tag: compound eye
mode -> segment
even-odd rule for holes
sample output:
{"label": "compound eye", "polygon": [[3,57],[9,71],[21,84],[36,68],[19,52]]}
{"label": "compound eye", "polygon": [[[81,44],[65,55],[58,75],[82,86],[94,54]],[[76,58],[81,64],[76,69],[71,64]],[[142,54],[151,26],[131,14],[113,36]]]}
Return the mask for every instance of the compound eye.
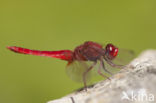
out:
{"label": "compound eye", "polygon": [[118,48],[111,44],[107,44],[106,49],[106,55],[108,58],[109,59],[113,59],[117,56],[118,52]]}

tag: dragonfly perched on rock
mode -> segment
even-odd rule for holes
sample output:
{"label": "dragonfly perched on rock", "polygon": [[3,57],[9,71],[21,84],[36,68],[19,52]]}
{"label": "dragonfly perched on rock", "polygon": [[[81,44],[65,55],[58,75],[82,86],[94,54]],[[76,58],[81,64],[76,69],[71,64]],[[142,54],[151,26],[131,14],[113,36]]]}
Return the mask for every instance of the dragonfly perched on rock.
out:
{"label": "dragonfly perched on rock", "polygon": [[[80,81],[84,83],[84,87],[86,91],[87,89],[87,81],[90,76],[90,72],[95,66],[97,69],[97,73],[103,77],[109,79],[109,77],[105,75],[102,71],[111,75],[112,75],[112,72],[108,70],[110,69],[105,67],[106,62],[107,64],[114,68],[122,68],[126,65],[121,64],[117,64],[112,61],[116,60],[119,55],[120,48],[119,50],[117,47],[110,43],[108,44],[104,47],[100,44],[95,42],[89,41],[88,41],[78,46],[72,51],[73,50],[67,50],[51,51],[47,51],[33,50],[19,47],[13,46],[6,47],[8,48],[8,49],[17,53],[33,55],[49,57],[56,58],[67,61],[68,63],[66,69],[68,74],[70,78],[76,81]],[[132,53],[133,52],[125,50],[128,54],[132,55]],[[97,64],[98,66],[98,67],[96,66]],[[126,56],[125,59],[127,58]]]}

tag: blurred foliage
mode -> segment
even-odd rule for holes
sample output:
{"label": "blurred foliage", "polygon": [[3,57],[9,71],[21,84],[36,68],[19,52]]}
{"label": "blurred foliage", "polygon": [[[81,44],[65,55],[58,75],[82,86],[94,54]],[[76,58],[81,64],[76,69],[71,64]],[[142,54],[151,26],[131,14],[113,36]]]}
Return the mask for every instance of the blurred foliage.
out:
{"label": "blurred foliage", "polygon": [[89,40],[98,42],[103,43],[107,43],[111,42],[119,47],[134,50],[137,54],[146,49],[156,48],[156,18],[156,0],[111,0],[109,1],[103,0],[38,0],[0,0],[0,61],[0,103],[44,103],[49,100],[55,99],[65,95],[83,86],[83,84],[76,83],[68,78],[65,72],[65,66],[67,62],[55,59],[34,56],[22,55],[16,54],[7,50],[5,47],[14,45],[32,49],[51,50],[73,49],[77,46],[85,41]]}

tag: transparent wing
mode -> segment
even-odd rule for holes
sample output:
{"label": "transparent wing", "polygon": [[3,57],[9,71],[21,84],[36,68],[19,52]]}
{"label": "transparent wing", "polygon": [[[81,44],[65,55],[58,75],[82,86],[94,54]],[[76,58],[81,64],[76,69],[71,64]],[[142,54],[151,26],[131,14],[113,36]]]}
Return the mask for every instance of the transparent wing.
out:
{"label": "transparent wing", "polygon": [[[94,62],[84,61],[75,61],[77,60],[73,61],[73,62],[68,64],[66,67],[66,72],[69,77],[73,80],[77,82],[83,82],[83,74],[93,63]],[[92,70],[88,72],[86,76],[86,80],[89,81],[91,77],[92,71]]]}
{"label": "transparent wing", "polygon": [[[135,55],[134,51],[132,50],[127,49],[119,48],[117,57],[113,60],[111,61],[115,64],[124,65],[126,65],[131,61],[134,59]],[[104,49],[106,46],[106,44],[102,43],[100,43],[103,47]]]}
{"label": "transparent wing", "polygon": [[[118,53],[117,57],[114,57],[116,58],[111,61],[115,64],[122,65],[126,65],[131,61],[134,59],[135,55],[134,51],[132,50],[120,48],[118,48]],[[104,49],[106,46],[106,44],[102,43],[100,43],[103,47]]]}
{"label": "transparent wing", "polygon": [[[130,63],[131,60],[132,62],[132,58],[133,60],[135,56],[133,51],[125,49],[119,49],[119,51],[117,57],[116,57],[112,60],[110,60],[113,64],[123,66],[128,65],[126,64]],[[113,67],[109,64],[108,63],[108,62],[104,60],[105,64],[105,68],[113,74],[115,74],[120,71],[121,68],[118,68],[118,66],[114,67]]]}
{"label": "transparent wing", "polygon": [[122,65],[128,65],[126,64],[130,63],[130,61],[132,61],[134,59],[135,55],[134,51],[126,49],[119,49],[117,57],[116,56],[114,60],[111,61],[115,64]]}
{"label": "transparent wing", "polygon": [[[119,65],[123,65],[124,66],[128,64],[134,59],[135,55],[134,51],[126,49],[120,48],[119,48],[117,57],[116,57],[112,60],[110,61],[114,64]],[[111,72],[113,74],[114,74],[120,71],[120,70],[121,69],[110,66],[104,59],[105,68]],[[103,47],[104,49],[106,46],[106,44],[102,43],[100,43]],[[102,71],[105,73],[106,73],[104,70]]]}

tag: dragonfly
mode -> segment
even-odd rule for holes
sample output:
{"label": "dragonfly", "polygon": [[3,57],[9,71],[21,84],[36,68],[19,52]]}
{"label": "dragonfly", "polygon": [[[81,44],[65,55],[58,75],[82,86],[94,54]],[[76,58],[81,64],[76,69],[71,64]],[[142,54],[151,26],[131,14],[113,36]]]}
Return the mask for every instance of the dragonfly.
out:
{"label": "dragonfly", "polygon": [[[117,64],[114,62],[115,60],[123,62],[125,60],[119,59],[116,58],[119,56],[120,56],[119,53],[120,49],[111,43],[109,43],[105,46],[102,45],[102,44],[91,41],[87,41],[82,44],[76,47],[73,51],[71,50],[65,50],[51,51],[47,51],[33,50],[25,48],[14,46],[8,46],[7,48],[12,51],[18,53],[23,54],[27,54],[32,55],[49,57],[64,60],[68,62],[66,68],[67,73],[72,80],[83,82],[84,86],[84,88],[87,92],[87,82],[89,79],[91,75],[91,71],[93,68],[97,68],[96,70],[98,74],[105,78],[110,80],[110,78],[103,73],[103,71],[108,74],[110,75],[114,74],[106,67],[106,64],[113,68],[117,68],[122,69],[126,66],[122,64]],[[127,53],[131,55],[132,55],[132,52],[126,50]],[[123,57],[126,59],[127,59],[127,57]]]}

